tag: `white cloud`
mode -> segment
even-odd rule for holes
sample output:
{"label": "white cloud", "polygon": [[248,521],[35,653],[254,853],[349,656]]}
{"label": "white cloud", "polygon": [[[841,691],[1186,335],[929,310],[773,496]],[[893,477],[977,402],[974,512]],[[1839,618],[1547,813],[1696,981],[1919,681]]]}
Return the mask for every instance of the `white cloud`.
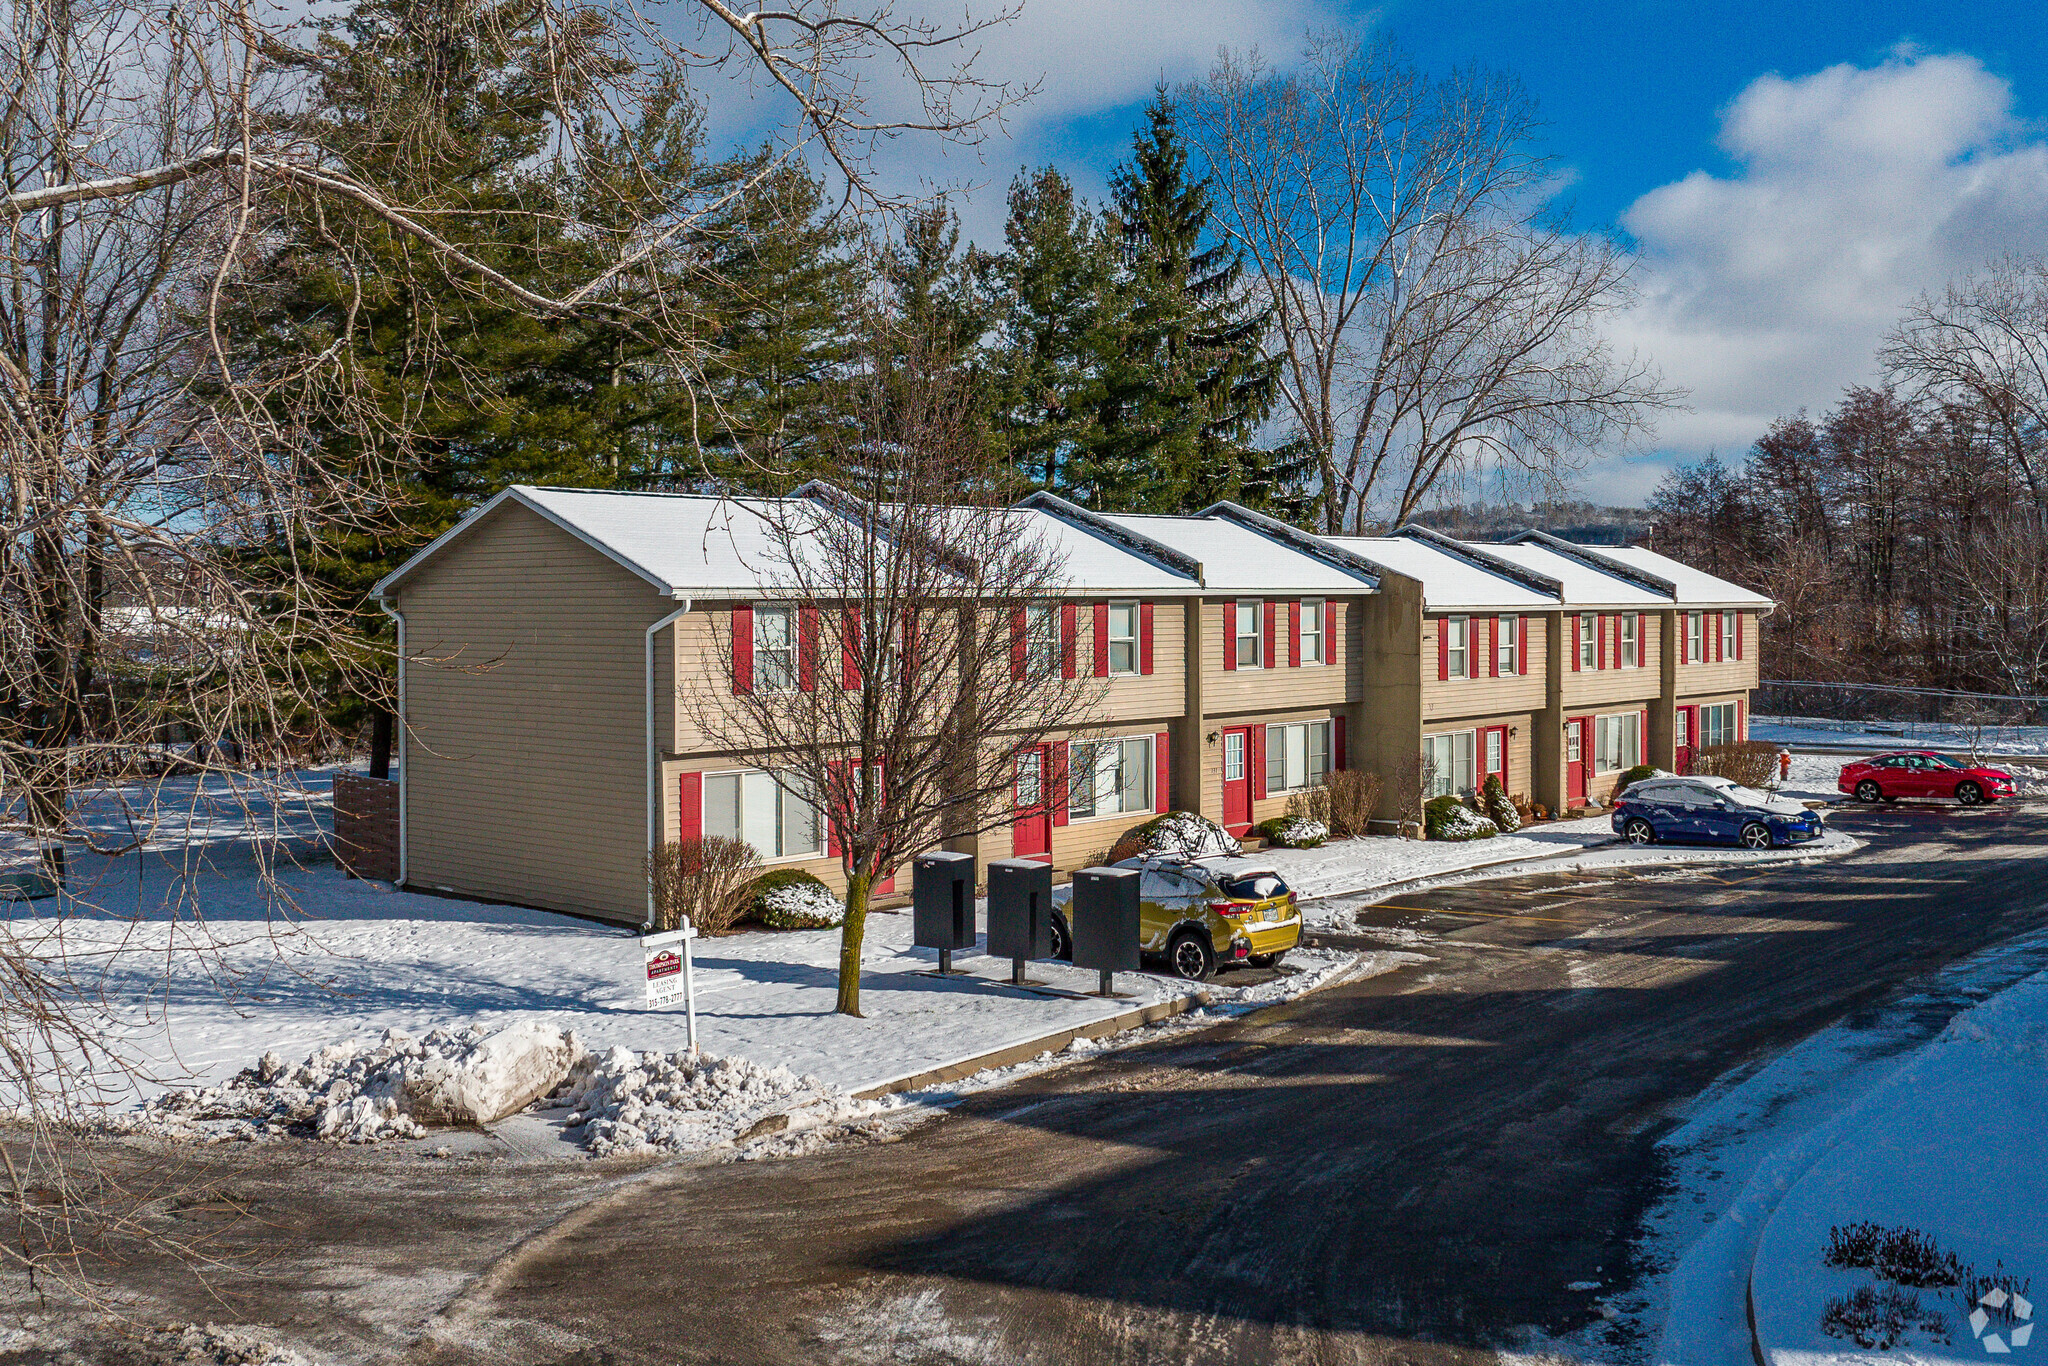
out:
{"label": "white cloud", "polygon": [[1869,69],[1840,64],[1806,76],[1765,75],[1750,84],[1725,111],[1720,144],[1740,168],[1726,177],[1700,170],[1638,198],[1622,220],[1643,248],[1642,300],[1615,330],[1618,343],[1641,351],[1692,394],[1693,413],[1671,415],[1661,425],[1659,444],[1691,455],[1713,448],[1738,456],[1777,415],[1834,403],[1844,386],[1874,378],[1873,351],[1909,299],[2010,250],[2039,250],[2048,221],[2048,150],[2016,120],[2010,86],[1969,56],[1904,54]]}

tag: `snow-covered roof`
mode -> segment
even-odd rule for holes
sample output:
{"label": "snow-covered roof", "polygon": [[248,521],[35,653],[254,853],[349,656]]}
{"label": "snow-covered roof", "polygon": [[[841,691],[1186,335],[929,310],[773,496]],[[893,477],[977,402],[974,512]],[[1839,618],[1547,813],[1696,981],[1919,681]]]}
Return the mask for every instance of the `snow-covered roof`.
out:
{"label": "snow-covered roof", "polygon": [[1774,602],[1769,598],[1650,550],[1636,547],[1596,547],[1598,554],[1619,560],[1670,581],[1677,588],[1677,603],[1682,606],[1720,605],[1772,607]]}
{"label": "snow-covered roof", "polygon": [[1402,576],[1422,582],[1426,608],[1556,608],[1559,600],[1465,557],[1456,555],[1422,540],[1408,537],[1329,537],[1329,541]]}
{"label": "snow-covered roof", "polygon": [[[778,521],[787,516],[829,516],[824,504],[807,499],[767,500],[723,496],[514,486],[498,494],[382,580],[372,592],[382,594],[505,501],[514,501],[559,526],[646,581],[659,593],[673,598],[771,590],[788,578]],[[1064,560],[1067,581],[1077,590],[1103,593],[1192,594],[1201,591],[1195,579],[1108,537],[1042,511],[1018,508],[1000,514],[1015,521],[1017,539],[1038,538]]]}
{"label": "snow-covered roof", "polygon": [[1098,514],[1102,520],[1163,544],[1199,562],[1203,586],[1214,594],[1319,592],[1353,594],[1372,591],[1376,585],[1368,570],[1344,567],[1291,546],[1239,520],[1224,516],[1174,516],[1150,514]]}
{"label": "snow-covered roof", "polygon": [[1673,605],[1670,597],[1631,582],[1611,572],[1603,571],[1579,559],[1538,544],[1486,544],[1479,547],[1488,553],[1560,581],[1562,588],[1562,606],[1566,609],[1616,607],[1652,607]]}

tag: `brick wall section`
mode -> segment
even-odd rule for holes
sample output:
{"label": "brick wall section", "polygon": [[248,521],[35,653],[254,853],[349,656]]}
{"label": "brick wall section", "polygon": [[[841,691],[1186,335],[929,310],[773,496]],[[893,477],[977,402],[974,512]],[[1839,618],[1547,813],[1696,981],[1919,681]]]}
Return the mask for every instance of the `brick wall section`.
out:
{"label": "brick wall section", "polygon": [[339,773],[334,777],[333,798],[336,861],[352,876],[395,882],[399,874],[399,800],[397,782]]}

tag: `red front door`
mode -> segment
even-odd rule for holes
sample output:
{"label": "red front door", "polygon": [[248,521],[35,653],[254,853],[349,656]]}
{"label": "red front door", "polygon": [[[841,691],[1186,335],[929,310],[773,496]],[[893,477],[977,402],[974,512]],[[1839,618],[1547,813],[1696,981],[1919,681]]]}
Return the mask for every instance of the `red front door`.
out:
{"label": "red front door", "polygon": [[1013,824],[1013,855],[1017,857],[1046,857],[1050,856],[1052,819],[1051,805],[1048,800],[1046,777],[1049,767],[1048,746],[1034,746],[1019,751],[1017,758],[1016,789],[1014,802],[1015,816]]}
{"label": "red front door", "polygon": [[1251,819],[1250,728],[1231,728],[1222,732],[1223,756],[1223,825],[1233,836],[1241,836],[1250,828]]}
{"label": "red front door", "polygon": [[1682,775],[1690,773],[1697,743],[1697,706],[1681,706],[1675,710],[1675,758],[1676,772]]}
{"label": "red front door", "polygon": [[1593,756],[1591,738],[1591,717],[1568,718],[1565,727],[1565,756],[1568,806],[1583,806],[1586,802]]}

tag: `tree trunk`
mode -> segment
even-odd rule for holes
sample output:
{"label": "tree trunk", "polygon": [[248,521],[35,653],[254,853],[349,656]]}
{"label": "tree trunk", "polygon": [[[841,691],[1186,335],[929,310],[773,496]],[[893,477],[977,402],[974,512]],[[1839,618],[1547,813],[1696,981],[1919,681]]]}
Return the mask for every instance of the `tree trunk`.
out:
{"label": "tree trunk", "polygon": [[839,969],[839,989],[836,1011],[860,1018],[860,969],[865,916],[867,912],[872,878],[867,873],[856,870],[848,875],[846,914],[842,927],[842,940]]}

